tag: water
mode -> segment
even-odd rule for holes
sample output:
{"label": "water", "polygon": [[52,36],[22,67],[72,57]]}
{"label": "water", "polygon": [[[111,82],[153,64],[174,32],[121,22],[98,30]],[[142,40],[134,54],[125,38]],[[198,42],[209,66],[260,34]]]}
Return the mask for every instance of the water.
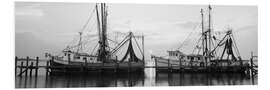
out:
{"label": "water", "polygon": [[228,85],[257,85],[257,75],[253,78],[247,75],[231,73],[231,74],[218,74],[196,73],[156,73],[154,69],[150,68],[146,69],[145,68],[145,73],[127,73],[123,74],[123,73],[119,74],[109,73],[91,73],[87,75],[78,74],[76,75],[73,74],[71,75],[45,76],[43,71],[39,72],[39,76],[26,77],[24,76],[20,77],[16,76],[15,83],[15,87],[18,88],[58,88],[81,87],[127,87],[140,86],[138,87],[145,86],[195,86]]}

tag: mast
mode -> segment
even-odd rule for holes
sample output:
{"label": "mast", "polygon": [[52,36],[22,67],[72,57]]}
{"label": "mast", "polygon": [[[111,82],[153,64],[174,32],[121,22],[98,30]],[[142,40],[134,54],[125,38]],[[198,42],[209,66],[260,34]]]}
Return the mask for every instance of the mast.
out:
{"label": "mast", "polygon": [[[132,44],[132,34],[134,33],[130,32],[129,35],[129,42],[131,46]],[[130,58],[132,58],[128,60],[130,64],[131,60],[134,61],[134,57],[133,54],[134,53],[130,54]],[[132,47],[132,49],[133,49],[133,48]]]}
{"label": "mast", "polygon": [[208,19],[209,17],[209,21],[208,25],[209,23],[208,27],[208,31],[209,35],[208,33],[209,37],[209,51],[208,49],[209,53],[208,51],[209,61],[211,60],[211,52],[210,54],[211,50],[211,37],[212,39],[211,34],[211,9],[212,9],[210,5],[209,5],[208,9],[209,11],[208,17],[209,15]]}
{"label": "mast", "polygon": [[[99,22],[99,14],[97,10],[98,26],[99,28],[100,26],[99,33],[99,44],[100,48],[99,46],[98,60],[103,62],[104,64],[105,60],[108,60],[109,56],[109,52],[107,46],[108,48],[107,35],[107,12],[105,3],[101,3],[100,5],[101,9],[100,7],[101,11],[100,14],[101,14],[100,16],[101,22]],[[98,10],[98,8],[96,5],[96,9]],[[101,23],[101,25],[98,24]]]}
{"label": "mast", "polygon": [[96,3],[96,8],[97,22],[98,34],[99,38],[99,42],[101,42],[101,30],[99,16],[98,5]]}
{"label": "mast", "polygon": [[204,35],[205,37],[204,30],[204,20],[203,9],[201,9],[201,18],[202,16],[201,20],[202,19],[201,23],[202,27],[202,48],[203,56],[205,52],[204,51]]}
{"label": "mast", "polygon": [[99,46],[98,55],[98,59],[97,60],[101,61],[101,57],[100,59],[101,53],[101,48],[100,50],[101,46],[101,39],[102,41],[101,33],[100,20],[98,8],[98,4],[96,4],[96,8],[97,22],[97,26],[98,30],[99,42],[98,40]]}
{"label": "mast", "polygon": [[[207,51],[207,37],[205,32],[204,31],[204,13],[203,15],[204,12],[202,8],[201,11],[201,16],[202,22],[201,20],[202,30],[202,56],[204,57],[201,59],[205,61],[205,65],[206,67],[208,62],[207,61],[207,57],[205,60],[205,55]],[[204,43],[206,43],[206,50],[204,44]]]}

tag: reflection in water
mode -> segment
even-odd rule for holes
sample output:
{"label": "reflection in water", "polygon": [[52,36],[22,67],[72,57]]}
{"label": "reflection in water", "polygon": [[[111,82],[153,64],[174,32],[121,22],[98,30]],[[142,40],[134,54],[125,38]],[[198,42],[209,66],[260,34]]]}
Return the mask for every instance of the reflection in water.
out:
{"label": "reflection in water", "polygon": [[156,82],[158,85],[159,86],[199,86],[216,85],[248,85],[257,84],[257,77],[255,82],[252,80],[246,75],[241,74],[237,73],[217,73],[213,74],[205,73],[181,73],[183,74],[175,73],[157,73],[156,76]]}
{"label": "reflection in water", "polygon": [[250,78],[249,76],[240,74],[220,74],[214,73],[216,74],[198,73],[155,73],[155,69],[146,69],[144,73],[99,73],[101,72],[84,74],[60,75],[52,75],[50,76],[40,75],[36,77],[26,77],[24,76],[20,77],[16,77],[16,79],[15,83],[16,88],[53,88],[74,87],[121,87],[144,86],[183,86],[206,85],[248,85],[257,84],[257,76],[253,77],[255,78]]}
{"label": "reflection in water", "polygon": [[112,73],[107,73],[95,72],[97,73],[80,74],[76,74],[56,75],[49,76],[27,77],[17,77],[16,80],[16,88],[37,88],[35,87],[42,88],[47,88],[74,87],[116,87],[121,86],[126,87],[139,86],[143,86],[144,84],[144,73],[116,73],[118,74]]}

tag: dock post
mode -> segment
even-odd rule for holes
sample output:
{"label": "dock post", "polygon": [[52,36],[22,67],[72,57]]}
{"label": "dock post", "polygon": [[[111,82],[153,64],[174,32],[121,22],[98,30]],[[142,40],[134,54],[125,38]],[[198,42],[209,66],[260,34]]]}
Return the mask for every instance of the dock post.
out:
{"label": "dock post", "polygon": [[130,72],[130,68],[131,68],[130,64],[130,60],[129,59],[128,66],[128,72]]}
{"label": "dock post", "polygon": [[118,62],[117,64],[118,57],[116,55],[115,67],[114,68],[114,72],[117,72],[117,70],[118,64],[117,66]]}
{"label": "dock post", "polygon": [[253,52],[251,52],[251,57],[250,61],[251,65],[250,66],[251,74],[253,77],[253,68],[254,70],[253,65]]}
{"label": "dock post", "polygon": [[54,61],[54,57],[53,55],[51,61]]}
{"label": "dock post", "polygon": [[35,76],[39,75],[38,74],[38,67],[39,69],[38,65],[39,61],[39,57],[36,57],[36,61],[35,72]]}
{"label": "dock post", "polygon": [[48,76],[48,75],[49,69],[48,71],[49,67],[49,61],[47,61],[46,66],[46,76]]}
{"label": "dock post", "polygon": [[17,63],[18,57],[16,55],[15,60],[15,77],[17,73]]}
{"label": "dock post", "polygon": [[252,84],[254,84],[254,70],[253,63],[254,65],[253,58],[253,52],[251,52],[251,57],[250,61],[251,65],[250,67],[251,73]]}
{"label": "dock post", "polygon": [[154,58],[155,62],[155,67],[156,71],[158,71],[157,60],[158,59]]}
{"label": "dock post", "polygon": [[115,62],[114,67],[114,72],[116,72],[117,62]]}
{"label": "dock post", "polygon": [[30,67],[30,77],[32,77],[32,72],[33,66],[33,62],[31,62],[29,69]]}
{"label": "dock post", "polygon": [[23,70],[23,62],[21,62],[20,67],[20,72],[19,76],[23,75],[21,73],[23,72],[22,68]]}
{"label": "dock post", "polygon": [[50,73],[49,69],[50,70],[52,70],[50,69],[54,67],[51,66],[55,58],[54,55],[50,61],[49,60],[48,67],[48,76]]}
{"label": "dock post", "polygon": [[133,68],[132,70],[132,62],[130,62],[130,70],[132,73]]}
{"label": "dock post", "polygon": [[84,72],[84,69],[83,69],[85,65],[83,64],[81,64],[80,68],[80,72]]}
{"label": "dock post", "polygon": [[49,64],[52,65],[50,64],[54,61],[54,57],[53,55],[52,59],[51,59]]}
{"label": "dock post", "polygon": [[26,71],[25,69],[26,73],[25,71],[25,76],[27,76],[28,72],[29,65],[28,67],[29,59],[29,57],[27,55],[26,62]]}

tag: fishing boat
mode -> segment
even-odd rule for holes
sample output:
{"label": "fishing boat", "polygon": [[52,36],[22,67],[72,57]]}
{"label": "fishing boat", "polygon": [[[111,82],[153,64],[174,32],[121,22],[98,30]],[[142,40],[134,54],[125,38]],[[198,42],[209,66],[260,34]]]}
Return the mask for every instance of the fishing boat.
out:
{"label": "fishing boat", "polygon": [[[107,37],[107,18],[108,14],[107,11],[107,6],[105,3],[95,4],[95,11],[93,15],[96,15],[97,28],[98,32],[98,37],[97,46],[94,48],[98,47],[97,52],[91,54],[86,52],[83,52],[83,44],[82,39],[83,32],[79,32],[80,38],[79,37],[79,42],[77,45],[73,46],[68,46],[63,50],[62,50],[60,55],[53,55],[49,53],[44,54],[50,59],[50,68],[51,72],[87,72],[94,71],[92,72],[101,71],[111,71],[116,72],[121,71],[128,72],[143,71],[144,67],[144,47],[143,49],[144,40],[143,36],[137,36],[132,33],[134,32],[128,32],[128,34],[123,39],[120,43],[116,43],[115,47],[111,48],[109,42],[109,41],[113,41]],[[134,50],[133,46],[137,46],[139,49],[140,53],[142,57],[140,58],[137,56]],[[120,59],[117,57],[121,57],[116,55],[117,52],[121,52],[124,53]],[[125,44],[127,47],[126,51],[119,51],[120,47],[122,49]],[[138,38],[142,39],[142,44],[140,45],[138,44],[137,39]],[[133,43],[136,42],[136,44]]]}
{"label": "fishing boat", "polygon": [[[242,60],[241,55],[240,57],[239,51],[235,42],[234,35],[233,37],[232,29],[226,30],[223,35],[225,35],[220,39],[218,39],[214,34],[213,36],[213,31],[211,23],[211,12],[212,8],[209,4],[208,10],[207,8],[208,13],[208,17],[207,15],[208,20],[207,27],[205,27],[204,20],[204,11],[205,10],[201,9],[201,16],[202,18],[200,26],[201,26],[201,31],[200,38],[193,51],[191,52],[197,51],[197,53],[187,54],[183,53],[182,51],[178,49],[174,50],[168,50],[168,55],[165,57],[153,55],[151,56],[152,58],[155,62],[156,70],[159,71],[174,71],[195,72],[246,72],[248,68],[249,64],[248,61],[246,61]],[[223,51],[222,52],[218,52],[217,48],[218,49]]]}

